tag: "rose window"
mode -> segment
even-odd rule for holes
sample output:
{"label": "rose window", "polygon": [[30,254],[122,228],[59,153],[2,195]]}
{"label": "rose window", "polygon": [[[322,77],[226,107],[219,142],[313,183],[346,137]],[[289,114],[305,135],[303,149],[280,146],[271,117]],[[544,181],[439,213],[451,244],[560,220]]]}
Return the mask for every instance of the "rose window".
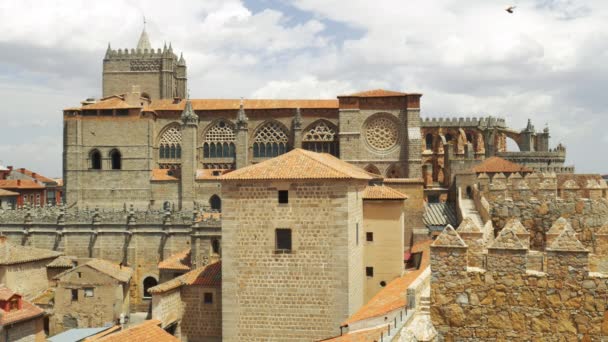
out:
{"label": "rose window", "polygon": [[366,139],[369,145],[374,148],[380,150],[387,150],[395,146],[398,141],[398,126],[393,119],[383,116],[372,118],[367,125],[365,132]]}

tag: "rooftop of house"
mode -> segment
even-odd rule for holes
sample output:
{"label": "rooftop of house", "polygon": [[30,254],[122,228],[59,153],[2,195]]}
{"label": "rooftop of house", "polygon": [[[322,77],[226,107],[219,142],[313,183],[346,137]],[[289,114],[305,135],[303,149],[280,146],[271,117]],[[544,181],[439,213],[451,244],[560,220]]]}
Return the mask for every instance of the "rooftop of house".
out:
{"label": "rooftop of house", "polygon": [[51,262],[45,266],[48,268],[70,268],[75,266],[76,257],[74,256],[59,256]]}
{"label": "rooftop of house", "polygon": [[365,200],[398,200],[402,201],[408,198],[408,196],[390,187],[386,186],[372,185],[368,185],[364,190],[362,198]]}
{"label": "rooftop of house", "polygon": [[166,169],[152,169],[152,173],[151,178],[152,181],[176,181],[180,179],[175,175],[173,174],[174,170]]}
{"label": "rooftop of house", "polygon": [[384,315],[389,312],[404,307],[407,303],[407,297],[406,295],[408,286],[420,276],[430,264],[430,250],[431,240],[416,243],[412,248],[411,253],[423,252],[419,269],[407,273],[389,283],[353,315],[346,320],[342,325],[347,325],[356,322],[375,317]]}
{"label": "rooftop of house", "polygon": [[48,342],[62,342],[85,341],[89,341],[88,338],[106,331],[110,330],[115,327],[109,326],[105,327],[85,328],[76,328],[68,330],[48,338]]}
{"label": "rooftop of house", "polygon": [[154,319],[152,320],[148,320],[124,330],[104,336],[98,339],[90,339],[87,341],[112,342],[136,341],[141,342],[179,342],[180,340],[174,336],[173,336],[160,327],[161,321]]}
{"label": "rooftop of house", "polygon": [[149,289],[149,292],[153,294],[160,294],[180,287],[186,285],[198,285],[208,287],[221,287],[221,261],[219,261],[214,263],[201,267],[195,269],[178,277],[156,286]]}
{"label": "rooftop of house", "polygon": [[423,216],[423,222],[428,226],[437,226],[442,228],[449,224],[456,226],[458,223],[458,221],[455,208],[453,203],[425,203],[425,210]]}
{"label": "rooftop of house", "polygon": [[192,265],[191,262],[191,249],[190,248],[174,254],[169,257],[163,261],[159,262],[158,267],[161,270],[174,270],[187,271],[191,270]]}
{"label": "rooftop of house", "polygon": [[527,173],[531,173],[534,171],[529,168],[522,165],[517,164],[497,156],[493,156],[485,159],[479,164],[475,166],[471,169],[474,173],[513,173],[518,172]]}
{"label": "rooftop of house", "polygon": [[54,258],[55,258],[63,254],[59,252],[50,250],[18,245],[14,245],[8,242],[6,236],[0,236],[0,265],[11,265],[25,263]]}
{"label": "rooftop of house", "polygon": [[0,326],[4,326],[24,321],[33,319],[41,316],[44,314],[44,310],[23,299],[20,295],[15,293],[11,290],[3,286],[0,286],[0,300],[5,301],[17,296],[21,302],[21,308],[12,310],[7,312],[0,308]]}
{"label": "rooftop of house", "polygon": [[410,94],[406,93],[400,92],[382,89],[372,89],[374,90],[369,90],[341,96],[339,97],[398,97],[410,95],[419,95],[421,94],[415,93]]}
{"label": "rooftop of house", "polygon": [[103,259],[98,259],[94,258],[96,259],[91,259],[85,263],[76,267],[61,273],[53,278],[58,280],[62,278],[66,275],[82,267],[89,267],[97,271],[107,275],[119,281],[124,283],[129,282],[131,278],[133,273],[133,269],[129,267],[119,265]]}
{"label": "rooftop of house", "polygon": [[18,196],[19,194],[19,193],[3,189],[0,188],[0,197],[11,197]]}
{"label": "rooftop of house", "polygon": [[317,153],[297,148],[289,152],[274,158],[227,173],[218,178],[223,181],[244,180],[299,180],[320,179],[344,180],[355,179],[368,181],[380,176],[373,175],[357,167],[326,153]]}
{"label": "rooftop of house", "polygon": [[27,179],[5,179],[0,181],[0,188],[5,189],[22,189],[24,190],[29,189],[33,190],[34,189],[44,189],[45,186],[35,181]]}
{"label": "rooftop of house", "polygon": [[16,169],[13,169],[12,172],[15,172],[20,173],[40,182],[45,183],[56,183],[56,180],[44,176],[32,171],[25,168],[20,168]]}

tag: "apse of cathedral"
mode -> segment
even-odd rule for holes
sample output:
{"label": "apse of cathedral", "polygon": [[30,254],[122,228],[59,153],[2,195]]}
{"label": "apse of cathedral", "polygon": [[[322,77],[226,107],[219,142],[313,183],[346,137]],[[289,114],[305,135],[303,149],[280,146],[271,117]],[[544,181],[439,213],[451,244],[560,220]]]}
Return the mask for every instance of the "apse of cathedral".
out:
{"label": "apse of cathedral", "polygon": [[[420,118],[422,94],[378,89],[343,95],[337,95],[336,99],[189,99],[187,90],[187,65],[182,53],[179,58],[171,45],[155,49],[144,29],[135,48],[113,49],[109,44],[103,62],[103,98],[82,101],[80,106],[64,110],[64,178],[66,186],[66,205],[71,206],[121,207],[128,202],[140,208],[157,209],[167,205],[186,210],[210,203],[209,199],[221,194],[218,178],[227,172],[272,158],[297,148],[330,154],[385,178],[421,179],[427,189],[446,189],[450,187],[452,173],[491,156],[498,156],[543,172],[573,172],[573,168],[564,166],[565,148],[560,145],[553,149],[549,147],[549,128],[537,132],[531,123],[523,130],[509,129],[504,119],[489,116],[477,118]],[[512,140],[520,151],[508,151],[507,140]]]}

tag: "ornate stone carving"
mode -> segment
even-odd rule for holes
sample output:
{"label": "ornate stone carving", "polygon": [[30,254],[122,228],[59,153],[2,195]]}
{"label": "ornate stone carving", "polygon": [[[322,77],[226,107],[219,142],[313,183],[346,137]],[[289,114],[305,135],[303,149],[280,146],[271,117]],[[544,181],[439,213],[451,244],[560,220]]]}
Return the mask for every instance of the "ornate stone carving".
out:
{"label": "ornate stone carving", "polygon": [[388,150],[394,147],[398,143],[399,132],[397,123],[392,119],[384,115],[374,117],[369,120],[365,128],[365,135],[367,143],[373,148],[379,150]]}

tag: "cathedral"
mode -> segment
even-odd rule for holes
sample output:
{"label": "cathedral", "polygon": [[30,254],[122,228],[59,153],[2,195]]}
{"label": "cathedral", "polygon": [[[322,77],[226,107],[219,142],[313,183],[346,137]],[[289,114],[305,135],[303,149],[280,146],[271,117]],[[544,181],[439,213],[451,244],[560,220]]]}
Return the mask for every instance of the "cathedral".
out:
{"label": "cathedral", "polygon": [[[81,106],[64,109],[64,174],[67,206],[122,207],[128,203],[143,209],[171,208],[185,210],[207,205],[221,210],[221,192],[218,177],[230,171],[280,155],[296,148],[327,153],[385,178],[422,179],[426,190],[433,191],[449,188],[451,180],[446,171],[451,159],[481,160],[496,155],[544,172],[572,172],[573,168],[564,166],[565,150],[561,145],[554,149],[549,148],[549,129],[537,133],[531,123],[522,131],[507,128],[504,119],[492,117],[476,118],[420,118],[422,94],[378,89],[343,95],[333,99],[190,99],[187,95],[187,67],[184,55],[176,56],[172,46],[154,49],[144,28],[136,48],[115,50],[108,46],[103,62],[103,98],[82,101]],[[518,152],[507,152],[507,139],[512,139],[519,148]]]}

